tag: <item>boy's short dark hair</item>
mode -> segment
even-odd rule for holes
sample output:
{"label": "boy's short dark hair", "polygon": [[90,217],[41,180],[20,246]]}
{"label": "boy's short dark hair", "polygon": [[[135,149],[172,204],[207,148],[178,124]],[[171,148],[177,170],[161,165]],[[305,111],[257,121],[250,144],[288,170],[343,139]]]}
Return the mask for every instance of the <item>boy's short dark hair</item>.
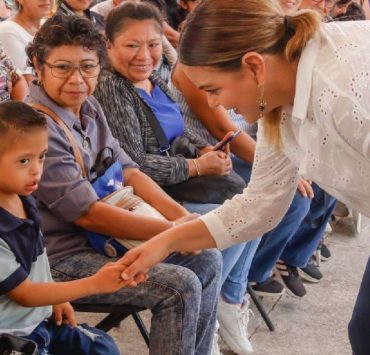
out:
{"label": "boy's short dark hair", "polygon": [[0,103],[0,140],[11,130],[22,132],[27,132],[33,129],[38,128],[47,129],[47,122],[45,116],[34,109],[25,103],[18,101],[14,101],[10,100],[2,103]]}

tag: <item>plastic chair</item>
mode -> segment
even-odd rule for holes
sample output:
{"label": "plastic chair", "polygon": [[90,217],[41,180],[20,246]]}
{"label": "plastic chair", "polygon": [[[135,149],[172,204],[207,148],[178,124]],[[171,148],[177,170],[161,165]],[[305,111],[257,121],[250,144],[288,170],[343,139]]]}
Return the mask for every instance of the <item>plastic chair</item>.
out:
{"label": "plastic chair", "polygon": [[135,306],[127,305],[94,304],[80,303],[76,302],[72,302],[72,305],[75,310],[79,312],[98,313],[109,313],[106,317],[97,324],[96,323],[95,327],[102,330],[106,332],[115,327],[119,325],[121,321],[122,321],[129,316],[132,316],[147,346],[149,347],[149,334],[138,312],[145,310],[145,308]]}

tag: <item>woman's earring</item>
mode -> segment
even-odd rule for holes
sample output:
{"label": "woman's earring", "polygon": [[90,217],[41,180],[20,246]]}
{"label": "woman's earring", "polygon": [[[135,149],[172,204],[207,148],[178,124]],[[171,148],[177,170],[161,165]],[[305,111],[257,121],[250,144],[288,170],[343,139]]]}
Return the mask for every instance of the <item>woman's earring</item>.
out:
{"label": "woman's earring", "polygon": [[258,85],[259,96],[257,100],[259,113],[260,113],[260,118],[262,118],[267,104],[266,100],[264,96],[264,86],[262,85]]}

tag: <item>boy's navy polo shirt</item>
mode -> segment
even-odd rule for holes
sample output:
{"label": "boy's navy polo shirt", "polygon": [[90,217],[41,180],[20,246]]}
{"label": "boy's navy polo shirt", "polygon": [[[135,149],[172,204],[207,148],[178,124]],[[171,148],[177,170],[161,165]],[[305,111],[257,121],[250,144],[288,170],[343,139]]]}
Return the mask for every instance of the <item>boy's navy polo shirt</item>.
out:
{"label": "boy's navy polo shirt", "polygon": [[20,335],[27,335],[31,333],[38,324],[51,315],[51,306],[30,308],[21,306],[7,297],[7,293],[11,291],[18,286],[27,278],[36,283],[47,282],[52,282],[49,265],[43,241],[43,237],[40,228],[40,219],[38,211],[35,204],[35,200],[31,197],[21,197],[22,202],[26,212],[27,219],[21,219],[13,215],[6,210],[0,207],[0,333],[10,333]]}

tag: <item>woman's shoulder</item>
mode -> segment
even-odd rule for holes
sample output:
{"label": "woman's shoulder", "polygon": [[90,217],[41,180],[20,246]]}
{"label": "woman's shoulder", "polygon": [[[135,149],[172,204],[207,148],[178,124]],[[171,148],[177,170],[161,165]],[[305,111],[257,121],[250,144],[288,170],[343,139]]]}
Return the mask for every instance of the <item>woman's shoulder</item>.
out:
{"label": "woman's shoulder", "polygon": [[137,95],[134,87],[132,83],[114,71],[110,70],[103,70],[101,74],[97,88],[94,94],[97,98],[99,102],[103,97],[110,100],[116,97],[124,98],[126,100],[132,101],[135,96]]}
{"label": "woman's shoulder", "polygon": [[23,37],[28,37],[32,38],[32,35],[27,32],[22,26],[15,22],[9,19],[7,19],[7,20],[0,23],[0,34],[6,35],[7,34],[13,33],[19,35],[21,35]]}
{"label": "woman's shoulder", "polygon": [[151,82],[159,87],[162,92],[163,92],[174,101],[176,101],[176,94],[177,93],[173,92],[173,88],[166,83],[160,76],[156,71],[153,71],[150,77]]}

